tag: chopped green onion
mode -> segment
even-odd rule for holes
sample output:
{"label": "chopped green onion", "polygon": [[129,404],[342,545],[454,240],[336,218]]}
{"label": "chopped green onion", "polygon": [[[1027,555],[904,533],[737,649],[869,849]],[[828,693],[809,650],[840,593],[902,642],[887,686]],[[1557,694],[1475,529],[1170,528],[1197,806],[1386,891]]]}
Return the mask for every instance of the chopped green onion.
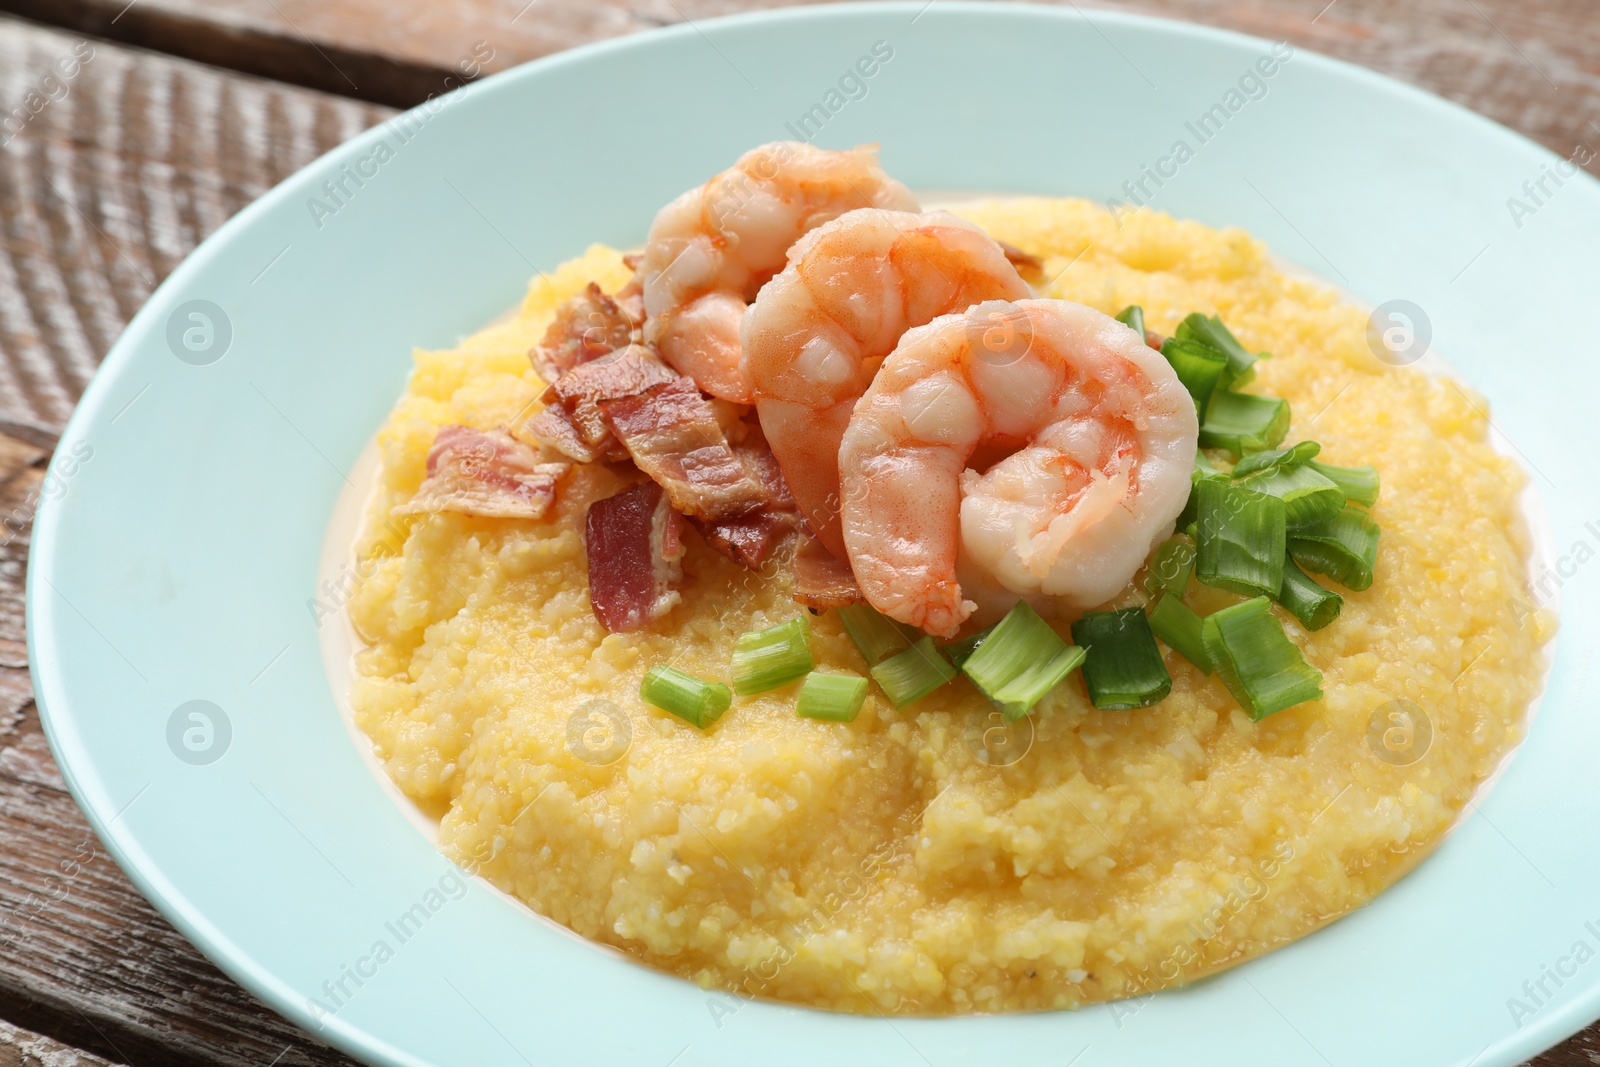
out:
{"label": "chopped green onion", "polygon": [[809,626],[802,615],[768,628],[744,633],[736,641],[732,655],[731,670],[733,689],[738,695],[747,696],[765,692],[798,679],[812,669],[814,662],[808,643]]}
{"label": "chopped green onion", "polygon": [[1162,543],[1155,551],[1149,561],[1146,572],[1146,589],[1153,596],[1157,590],[1166,590],[1181,596],[1185,590],[1193,570],[1195,551],[1194,544],[1185,538],[1175,536]]}
{"label": "chopped green onion", "polygon": [[640,698],[644,702],[673,714],[704,730],[718,720],[731,704],[732,694],[726,684],[705,681],[666,665],[657,665],[648,671],[641,682]]}
{"label": "chopped green onion", "polygon": [[1025,602],[1019,601],[960,667],[976,687],[998,705],[1008,720],[1021,719],[1047,693],[1084,661],[1084,650],[1069,645]]}
{"label": "chopped green onion", "polygon": [[1092,703],[1103,710],[1123,710],[1144,707],[1159,702],[1170,693],[1172,684],[1143,608],[1135,608],[1087,613],[1071,626],[1074,642],[1088,653],[1083,666],[1083,677]]}
{"label": "chopped green onion", "polygon": [[1281,586],[1286,543],[1286,505],[1280,498],[1250,490],[1246,485],[1208,479],[1198,485],[1195,576],[1202,583],[1245,596],[1276,595]]}
{"label": "chopped green onion", "polygon": [[1287,467],[1275,465],[1239,483],[1251,490],[1283,499],[1286,507],[1286,522],[1290,532],[1319,526],[1338,514],[1345,507],[1345,495],[1338,485],[1306,466]]}
{"label": "chopped green onion", "polygon": [[1203,628],[1207,649],[1223,681],[1240,705],[1257,721],[1273,713],[1322,696],[1322,674],[1309,664],[1273,615],[1269,599],[1261,597],[1222,609],[1204,618]]}
{"label": "chopped green onion", "polygon": [[1343,600],[1341,596],[1323,587],[1308,576],[1290,558],[1285,561],[1282,586],[1276,599],[1309,630],[1318,630],[1332,622],[1340,612]]}
{"label": "chopped green onion", "polygon": [[1373,466],[1349,467],[1340,467],[1311,460],[1308,466],[1341,487],[1349,502],[1369,507],[1376,503],[1379,493],[1379,473]]}
{"label": "chopped green onion", "polygon": [[796,710],[799,717],[844,722],[854,721],[863,705],[869,683],[868,679],[854,674],[814,671],[807,675],[799,693]]}
{"label": "chopped green onion", "polygon": [[889,656],[910,647],[920,636],[917,630],[888,618],[864,602],[837,608],[838,617],[870,668]]}
{"label": "chopped green onion", "polygon": [[1216,480],[1227,481],[1230,476],[1228,472],[1220,471],[1213,467],[1203,452],[1197,450],[1194,467],[1191,473],[1191,493],[1183,511],[1176,521],[1176,529],[1187,531],[1196,519],[1198,498],[1195,489],[1202,480]]}
{"label": "chopped green onion", "polygon": [[1149,615],[1149,625],[1154,634],[1205,674],[1212,674],[1215,667],[1206,648],[1202,631],[1203,619],[1183,603],[1178,595],[1169,592],[1163,595]]}
{"label": "chopped green onion", "polygon": [[1200,342],[1173,337],[1166,339],[1161,348],[1162,355],[1166,358],[1193,399],[1200,419],[1204,420],[1214,392],[1221,386],[1229,366],[1227,358],[1221,351]]}
{"label": "chopped green onion", "polygon": [[1287,448],[1262,451],[1244,456],[1235,466],[1231,473],[1235,479],[1270,468],[1292,468],[1302,466],[1308,462],[1320,452],[1321,445],[1314,441],[1303,441]]}
{"label": "chopped green onion", "polygon": [[1199,430],[1199,446],[1226,449],[1239,456],[1278,447],[1289,428],[1290,410],[1288,403],[1281,399],[1218,389],[1213,395]]}
{"label": "chopped green onion", "polygon": [[926,636],[912,645],[871,668],[871,675],[879,684],[894,707],[901,708],[948,683],[956,676],[956,670],[935,646],[932,637]]}
{"label": "chopped green onion", "polygon": [[1347,504],[1337,515],[1316,527],[1295,531],[1287,543],[1290,554],[1306,570],[1325,575],[1354,591],[1366,590],[1372,583],[1380,529],[1365,512]]}
{"label": "chopped green onion", "polygon": [[1266,354],[1249,353],[1216,315],[1208,317],[1198,313],[1192,313],[1181,322],[1176,331],[1176,336],[1201,342],[1221,351],[1228,360],[1230,381],[1223,384],[1225,388],[1232,389],[1246,384],[1254,378],[1254,362]]}
{"label": "chopped green onion", "polygon": [[959,671],[964,665],[966,661],[988,637],[994,630],[994,625],[974,633],[965,638],[943,645],[941,649]]}
{"label": "chopped green onion", "polygon": [[1143,311],[1141,305],[1130,305],[1117,314],[1115,318],[1132,328],[1143,340],[1146,334]]}

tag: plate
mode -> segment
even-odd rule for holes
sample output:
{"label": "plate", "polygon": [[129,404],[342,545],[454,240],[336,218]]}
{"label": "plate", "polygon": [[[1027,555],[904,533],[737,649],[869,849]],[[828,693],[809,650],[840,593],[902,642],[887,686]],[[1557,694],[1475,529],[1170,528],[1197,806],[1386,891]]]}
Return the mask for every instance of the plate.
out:
{"label": "plate", "polygon": [[[1600,721],[1584,698],[1600,632],[1600,487],[1576,430],[1593,426],[1600,371],[1586,348],[1600,288],[1600,186],[1545,151],[1473,114],[1373,74],[1300,51],[1259,77],[1271,43],[1172,22],[1063,8],[937,2],[794,9],[688,25],[572,51],[482,81],[366,132],[288,180],[227,224],[167,279],[118,341],[67,428],[51,468],[64,490],[38,514],[28,586],[29,641],[39,706],[56,757],[77,799],[116,860],[178,929],[255,995],[326,1041],[376,1064],[873,1062],[879,1064],[1080,1063],[1513,1065],[1600,1016],[1599,777]],[[342,725],[318,649],[318,558],[329,517],[357,457],[405,384],[411,346],[446,347],[514,303],[530,275],[599,242],[639,242],[656,207],[760,142],[799,135],[829,147],[879,140],[886,169],[911,186],[1131,198],[1213,225],[1239,225],[1373,305],[1410,300],[1459,374],[1493,403],[1497,437],[1529,467],[1548,506],[1564,620],[1538,724],[1496,787],[1431,859],[1365,909],[1271,955],[1180,991],[1074,1012],[944,1019],[867,1019],[729,998],[621,960],[523,912],[444,861],[386,797]],[[1550,169],[1563,177],[1533,203],[1523,186]]]}

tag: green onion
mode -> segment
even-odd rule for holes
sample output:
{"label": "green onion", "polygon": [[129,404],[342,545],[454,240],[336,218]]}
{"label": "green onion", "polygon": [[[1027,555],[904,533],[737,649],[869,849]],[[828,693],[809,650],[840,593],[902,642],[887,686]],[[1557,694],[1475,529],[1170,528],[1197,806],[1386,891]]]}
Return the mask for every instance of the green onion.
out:
{"label": "green onion", "polygon": [[769,628],[744,633],[737,640],[733,649],[731,669],[733,689],[738,695],[747,696],[765,692],[798,679],[812,669],[814,662],[807,640],[809,629],[805,616],[801,615]]}
{"label": "green onion", "polygon": [[1340,612],[1343,600],[1341,596],[1323,587],[1305,574],[1291,558],[1285,561],[1282,586],[1276,599],[1309,630],[1318,630],[1332,622]]}
{"label": "green onion", "polygon": [[1281,442],[1289,427],[1290,411],[1288,403],[1280,399],[1218,389],[1213,395],[1199,430],[1199,443],[1201,447],[1226,449],[1239,456],[1258,451],[1275,448]]}
{"label": "green onion", "polygon": [[1235,479],[1270,468],[1292,468],[1302,466],[1308,462],[1320,452],[1321,445],[1314,441],[1303,441],[1287,448],[1262,451],[1244,456],[1235,466],[1231,474]]}
{"label": "green onion", "polygon": [[1213,674],[1215,667],[1205,645],[1202,631],[1203,619],[1183,603],[1178,595],[1169,592],[1163,595],[1149,615],[1149,625],[1154,634],[1205,674]]}
{"label": "green onion", "polygon": [[899,623],[881,614],[865,602],[837,608],[838,616],[846,631],[859,650],[869,668],[877,664],[890,655],[910,647],[918,638],[919,632],[913,628]]}
{"label": "green onion", "polygon": [[1375,467],[1369,466],[1348,468],[1326,464],[1313,460],[1308,464],[1312,469],[1331,480],[1343,490],[1349,502],[1369,507],[1376,503],[1379,493],[1379,474]]}
{"label": "green onion", "polygon": [[796,710],[799,717],[844,722],[854,721],[863,705],[869,683],[868,679],[854,674],[813,671],[807,675],[799,693]]}
{"label": "green onion", "polygon": [[666,665],[658,665],[648,671],[641,682],[640,698],[644,702],[673,714],[704,730],[715,722],[731,706],[732,695],[728,686],[722,683],[708,682]]}
{"label": "green onion", "polygon": [[925,636],[913,645],[872,667],[870,673],[884,691],[893,706],[898,709],[924,696],[952,680],[958,672],[935,646],[932,637]]}
{"label": "green onion", "polygon": [[1127,325],[1137,333],[1143,341],[1146,334],[1143,311],[1141,305],[1130,305],[1117,314],[1114,318]]}
{"label": "green onion", "polygon": [[1337,515],[1316,527],[1295,531],[1287,543],[1290,554],[1306,570],[1325,575],[1354,591],[1366,590],[1372,583],[1380,530],[1365,512],[1347,504]]}
{"label": "green onion", "polygon": [[1226,482],[1230,477],[1229,473],[1218,470],[1212,466],[1204,453],[1197,450],[1194,467],[1191,474],[1191,492],[1184,509],[1175,523],[1177,529],[1186,531],[1196,520],[1198,499],[1195,487],[1203,480],[1218,480]]}
{"label": "green onion", "polygon": [[1193,399],[1199,416],[1203,422],[1214,392],[1219,387],[1228,371],[1228,359],[1222,352],[1200,342],[1173,337],[1166,339],[1161,348],[1162,355],[1166,358]]}
{"label": "green onion", "polygon": [[966,661],[988,637],[996,627],[991,626],[974,633],[966,638],[946,644],[942,648],[943,653],[947,656],[958,670],[962,668]]}
{"label": "green onion", "polygon": [[1208,317],[1198,313],[1193,313],[1180,322],[1175,335],[1183,339],[1199,341],[1221,351],[1228,360],[1230,381],[1224,383],[1224,388],[1232,389],[1246,384],[1254,378],[1254,363],[1265,354],[1249,353],[1216,315]]}
{"label": "green onion", "polygon": [[1021,719],[1047,693],[1084,661],[1084,650],[1069,645],[1025,602],[1019,601],[965,661],[961,668],[976,687],[998,705],[1008,720]]}
{"label": "green onion", "polygon": [[1286,523],[1291,532],[1316,527],[1338,514],[1345,507],[1345,495],[1338,485],[1306,466],[1287,467],[1273,466],[1262,472],[1249,477],[1239,484],[1254,491],[1277,497],[1284,501],[1286,508]]}
{"label": "green onion", "polygon": [[1272,613],[1270,601],[1263,596],[1225,608],[1206,617],[1203,626],[1207,649],[1229,691],[1254,720],[1303,702],[1322,698],[1322,674],[1307,662]]}
{"label": "green onion", "polygon": [[1286,505],[1280,498],[1252,491],[1244,485],[1206,479],[1197,486],[1198,500],[1196,526],[1197,541],[1195,575],[1200,582],[1245,596],[1276,595],[1281,586],[1286,543]]}
{"label": "green onion", "polygon": [[1148,706],[1165,698],[1171,690],[1171,680],[1143,609],[1135,608],[1087,613],[1072,625],[1073,640],[1088,653],[1083,666],[1083,677],[1092,703],[1103,710],[1124,710]]}
{"label": "green onion", "polygon": [[1179,537],[1172,537],[1158,546],[1147,564],[1146,577],[1146,590],[1153,596],[1157,590],[1166,590],[1181,596],[1185,590],[1192,573],[1195,556],[1195,547],[1188,539]]}

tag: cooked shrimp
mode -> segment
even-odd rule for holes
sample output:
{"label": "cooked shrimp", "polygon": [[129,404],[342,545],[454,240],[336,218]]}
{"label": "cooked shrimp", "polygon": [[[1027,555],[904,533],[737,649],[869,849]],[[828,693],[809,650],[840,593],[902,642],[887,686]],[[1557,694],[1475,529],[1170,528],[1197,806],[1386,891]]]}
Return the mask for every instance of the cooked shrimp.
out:
{"label": "cooked shrimp", "polygon": [[[1188,497],[1199,428],[1194,403],[1166,360],[1125,324],[1068,300],[1030,300],[986,303],[908,332],[882,366],[848,422],[840,454],[844,537],[859,588],[872,606],[894,618],[940,636],[952,637],[974,608],[957,581],[958,555],[1018,597],[1053,597],[1079,608],[1101,604],[1123,589],[1155,543],[1168,536]],[[968,466],[976,455],[980,461],[1003,455],[981,472]]]}
{"label": "cooked shrimp", "polygon": [[664,360],[713,395],[737,402],[749,402],[749,389],[740,368],[739,328],[746,306],[763,284],[784,266],[787,249],[805,232],[848,211],[868,207],[915,210],[918,203],[905,187],[887,176],[877,162],[875,146],[864,146],[845,151],[823,150],[798,142],[777,142],[747,151],[731,168],[673,200],[658,212],[650,229],[640,273],[643,280],[646,340],[657,345]]}
{"label": "cooked shrimp", "polygon": [[766,436],[795,498],[815,534],[840,560],[847,556],[839,522],[839,447],[853,407],[905,330],[988,299],[1022,299],[1031,293],[999,245],[974,224],[944,212],[917,213],[856,210],[810,232],[790,249],[788,266],[761,290],[743,323],[744,368]]}

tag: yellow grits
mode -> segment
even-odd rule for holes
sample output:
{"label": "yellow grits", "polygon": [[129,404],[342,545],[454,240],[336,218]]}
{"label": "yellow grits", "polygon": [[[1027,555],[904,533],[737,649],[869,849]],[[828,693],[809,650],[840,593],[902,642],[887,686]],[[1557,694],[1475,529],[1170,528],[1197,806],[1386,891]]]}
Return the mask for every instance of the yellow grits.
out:
{"label": "yellow grits", "polygon": [[[441,821],[440,847],[459,863],[574,931],[709,987],[863,1013],[995,1012],[1080,1005],[1182,982],[1288,942],[1374,897],[1441,839],[1469,796],[1518,738],[1555,620],[1524,603],[1527,541],[1516,505],[1523,475],[1488,444],[1485,404],[1453,383],[1380,363],[1368,350],[1363,314],[1321,286],[1283,276],[1252,237],[1142,211],[1116,221],[1085,200],[1026,200],[978,204],[962,210],[998,238],[1046,258],[1047,291],[1112,313],[1133,302],[1162,333],[1192,310],[1220,314],[1249,349],[1271,351],[1252,389],[1291,401],[1291,439],[1316,438],[1328,463],[1378,466],[1384,493],[1371,513],[1383,530],[1372,589],[1346,595],[1342,616],[1314,635],[1289,622],[1289,634],[1324,675],[1325,698],[1252,723],[1220,683],[1169,652],[1172,695],[1144,711],[1096,711],[1073,676],[1009,734],[964,679],[899,712],[875,688],[854,724],[797,719],[794,687],[740,700],[706,733],[638,701],[641,674],[659,662],[723,680],[735,636],[796,615],[781,568],[753,576],[689,537],[682,604],[645,633],[607,636],[589,609],[580,527],[587,504],[627,484],[601,467],[577,468],[546,522],[388,515],[417,489],[437,425],[506,426],[536,407],[542,385],[525,358],[559,302],[593,279],[612,292],[629,276],[617,252],[597,246],[534,283],[514,321],[487,329],[448,352],[419,351],[408,391],[381,432],[382,483],[357,552],[376,561],[349,610],[369,648],[360,656],[352,706],[396,784]],[[812,621],[818,667],[864,673],[863,662],[831,613]],[[1188,601],[1204,613],[1237,598],[1192,584]],[[1420,709],[1411,726],[1386,717],[1396,699]]]}

